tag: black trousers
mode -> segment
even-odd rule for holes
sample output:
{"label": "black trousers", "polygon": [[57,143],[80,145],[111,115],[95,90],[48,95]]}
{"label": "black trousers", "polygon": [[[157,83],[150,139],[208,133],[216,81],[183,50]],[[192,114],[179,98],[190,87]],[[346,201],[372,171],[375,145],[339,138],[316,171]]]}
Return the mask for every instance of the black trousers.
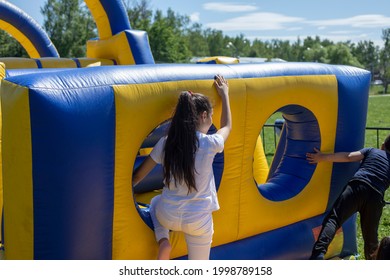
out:
{"label": "black trousers", "polygon": [[364,252],[366,260],[372,259],[372,255],[378,247],[378,228],[384,204],[382,196],[376,191],[364,183],[358,181],[354,181],[349,183],[335,203],[332,209],[325,218],[322,224],[322,228],[318,238],[314,245],[310,259],[322,259],[326,252],[337,231],[347,219],[357,212],[359,212],[360,216],[362,234],[364,242]]}

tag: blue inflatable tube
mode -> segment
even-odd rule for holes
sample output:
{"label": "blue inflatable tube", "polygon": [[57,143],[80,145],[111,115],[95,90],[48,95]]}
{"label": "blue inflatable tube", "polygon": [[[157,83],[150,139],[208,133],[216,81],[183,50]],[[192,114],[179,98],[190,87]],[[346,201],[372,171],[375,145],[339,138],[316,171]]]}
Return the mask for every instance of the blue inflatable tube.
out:
{"label": "blue inflatable tube", "polygon": [[[26,49],[27,53],[38,53],[38,57],[60,57],[55,47],[44,30],[39,26],[37,22],[23,11],[12,4],[6,1],[0,1],[0,19],[12,26],[16,29],[23,34],[24,38],[30,40],[32,45],[31,48],[33,49],[27,48],[22,44]],[[19,42],[22,38],[17,34],[13,34]]]}

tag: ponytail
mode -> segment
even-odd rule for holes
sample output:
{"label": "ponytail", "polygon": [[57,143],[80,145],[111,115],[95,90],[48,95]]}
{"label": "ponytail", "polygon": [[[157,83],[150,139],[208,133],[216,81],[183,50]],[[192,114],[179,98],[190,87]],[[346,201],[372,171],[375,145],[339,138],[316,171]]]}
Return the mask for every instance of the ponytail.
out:
{"label": "ponytail", "polygon": [[168,186],[172,178],[175,182],[175,186],[179,182],[184,183],[188,188],[188,192],[197,191],[195,180],[195,155],[198,148],[198,139],[196,135],[199,114],[203,112],[211,113],[212,108],[208,98],[201,94],[193,93],[185,91],[180,94],[171,122],[165,146],[164,161],[164,180]]}

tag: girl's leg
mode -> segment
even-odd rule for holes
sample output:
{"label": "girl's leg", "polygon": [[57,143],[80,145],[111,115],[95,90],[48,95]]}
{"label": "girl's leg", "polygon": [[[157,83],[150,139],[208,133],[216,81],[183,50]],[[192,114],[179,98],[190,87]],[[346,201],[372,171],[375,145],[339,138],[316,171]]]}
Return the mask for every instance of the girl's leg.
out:
{"label": "girl's leg", "polygon": [[210,213],[208,214],[197,215],[198,221],[190,223],[183,225],[183,232],[184,230],[188,251],[188,260],[207,260],[209,259],[212,240],[213,234],[213,225],[212,214]]}
{"label": "girl's leg", "polygon": [[169,260],[170,258],[170,253],[172,248],[171,247],[169,240],[167,238],[164,238],[160,239],[158,243],[159,243],[159,250],[157,259],[160,260]]}
{"label": "girl's leg", "polygon": [[159,221],[156,216],[156,208],[160,200],[160,195],[155,197],[154,197],[151,202],[150,209],[150,213],[154,228],[155,236],[159,246],[158,260],[169,260],[170,257],[171,247],[169,240],[169,229],[163,227]]}
{"label": "girl's leg", "polygon": [[336,202],[332,209],[325,218],[322,224],[321,230],[317,240],[314,245],[310,259],[323,259],[328,249],[328,247],[333,239],[337,231],[348,218],[352,215],[358,211],[358,206],[360,203],[357,193],[360,190],[357,190],[357,186],[353,186],[347,185],[345,189],[340,196]]}
{"label": "girl's leg", "polygon": [[367,202],[360,211],[360,219],[361,225],[362,235],[364,242],[364,249],[365,259],[368,260],[374,259],[373,258],[378,246],[378,228],[380,223],[380,219],[382,214],[383,206],[384,206],[382,197],[377,193],[373,190],[369,189],[369,193],[367,195]]}

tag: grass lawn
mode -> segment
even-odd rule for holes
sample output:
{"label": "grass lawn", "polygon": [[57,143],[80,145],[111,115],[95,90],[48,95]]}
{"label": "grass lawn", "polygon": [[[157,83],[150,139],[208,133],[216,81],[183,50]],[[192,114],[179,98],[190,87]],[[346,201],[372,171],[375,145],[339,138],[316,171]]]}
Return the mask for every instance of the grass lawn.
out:
{"label": "grass lawn", "polygon": [[[390,128],[390,94],[385,95],[376,93],[376,91],[371,94],[369,98],[367,122],[366,127],[371,127]],[[275,142],[279,140],[274,138],[273,127],[263,127],[264,133],[263,140],[266,157],[269,164],[272,161],[275,150]],[[375,147],[380,146],[385,137],[390,133],[388,130],[378,131],[378,134],[376,130],[366,130],[365,141],[365,147]],[[386,205],[384,209],[379,230],[379,238],[390,235],[390,205]],[[358,229],[358,234],[357,238],[359,259],[364,259],[363,246],[363,242],[361,234],[359,217],[357,223]],[[274,124],[276,119],[281,119],[282,117],[281,113],[276,113],[269,118],[266,124]],[[386,201],[390,201],[390,191],[387,191],[385,198]],[[379,141],[377,140],[377,135],[379,139]]]}

